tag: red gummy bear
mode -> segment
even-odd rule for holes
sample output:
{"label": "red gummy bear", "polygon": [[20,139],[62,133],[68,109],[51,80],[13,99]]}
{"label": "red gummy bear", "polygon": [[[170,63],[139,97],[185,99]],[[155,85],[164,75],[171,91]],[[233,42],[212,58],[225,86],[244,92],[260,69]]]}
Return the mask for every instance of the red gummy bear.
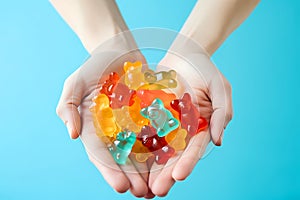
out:
{"label": "red gummy bear", "polygon": [[105,94],[108,96],[112,95],[112,93],[119,80],[120,79],[118,74],[115,72],[111,72],[108,79],[101,85],[100,89],[100,93]]}
{"label": "red gummy bear", "polygon": [[114,88],[112,94],[108,97],[110,97],[110,104],[113,109],[117,108],[121,108],[123,106],[129,106],[133,105],[134,101],[133,99],[135,96],[137,91],[129,89],[127,86],[121,83],[118,83]]}
{"label": "red gummy bear", "polygon": [[154,153],[155,157],[155,159],[156,163],[160,165],[160,164],[164,164],[168,162],[167,161],[175,154],[175,149],[168,145],[166,146],[165,146],[158,150]]}
{"label": "red gummy bear", "polygon": [[127,86],[123,84],[117,82],[120,80],[119,76],[116,72],[112,72],[111,74],[110,72],[109,78],[101,85],[100,89],[100,93],[105,94],[107,95],[110,101],[110,106],[115,109],[116,108],[120,108],[125,105],[131,106],[134,102],[134,100],[133,99],[136,93],[134,90],[130,90]]}
{"label": "red gummy bear", "polygon": [[148,106],[152,103],[154,99],[158,98],[162,100],[163,101],[166,108],[170,110],[171,109],[173,109],[170,106],[170,102],[175,99],[176,99],[176,95],[172,93],[167,93],[162,90],[138,90],[137,92],[137,96],[142,100],[140,106],[141,104],[141,108],[149,107]]}
{"label": "red gummy bear", "polygon": [[187,130],[187,131],[190,136],[194,136],[195,135],[201,131],[207,128],[208,124],[207,120],[205,118],[201,117],[200,118],[200,113],[197,109],[193,104],[191,98],[191,97],[188,93],[184,93],[183,97],[180,99],[173,100],[171,103],[171,107],[179,113],[181,123],[181,127]]}
{"label": "red gummy bear", "polygon": [[143,126],[141,131],[137,138],[141,141],[142,141],[142,144],[150,150],[155,156],[155,160],[157,164],[165,164],[175,153],[175,149],[170,146],[169,146],[164,137],[159,137],[156,132],[156,129],[150,126],[144,125],[146,126]]}

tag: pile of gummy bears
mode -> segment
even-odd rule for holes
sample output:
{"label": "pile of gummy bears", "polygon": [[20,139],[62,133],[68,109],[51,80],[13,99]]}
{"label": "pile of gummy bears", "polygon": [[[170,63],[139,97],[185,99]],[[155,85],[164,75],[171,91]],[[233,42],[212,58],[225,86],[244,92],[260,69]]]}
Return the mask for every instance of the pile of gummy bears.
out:
{"label": "pile of gummy bears", "polygon": [[142,71],[142,63],[138,61],[134,63],[128,62],[124,62],[124,73],[121,78],[116,72],[112,72],[104,83],[100,84],[100,90],[98,95],[94,97],[92,106],[89,108],[93,115],[93,120],[97,135],[106,144],[114,159],[119,164],[125,164],[129,155],[132,154],[137,162],[146,162],[149,157],[154,156],[154,159],[157,164],[164,164],[179,151],[184,150],[190,138],[201,131],[207,128],[208,124],[206,120],[200,116],[199,112],[193,104],[189,93],[185,93],[181,98],[177,98],[175,94],[170,92],[166,92],[166,89],[177,88],[176,72],[175,70],[155,72],[151,70]]}

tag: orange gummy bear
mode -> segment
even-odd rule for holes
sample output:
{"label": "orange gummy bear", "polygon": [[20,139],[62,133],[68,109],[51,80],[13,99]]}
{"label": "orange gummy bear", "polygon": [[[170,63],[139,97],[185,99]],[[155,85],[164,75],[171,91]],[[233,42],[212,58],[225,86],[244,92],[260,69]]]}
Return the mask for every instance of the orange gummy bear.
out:
{"label": "orange gummy bear", "polygon": [[109,101],[108,97],[104,94],[100,94],[93,99],[94,104],[90,107],[90,110],[93,114],[95,127],[101,129],[101,132],[98,131],[97,134],[100,137],[106,136],[115,138],[116,136],[121,130],[119,126],[116,122],[114,117],[113,112],[109,105]]}

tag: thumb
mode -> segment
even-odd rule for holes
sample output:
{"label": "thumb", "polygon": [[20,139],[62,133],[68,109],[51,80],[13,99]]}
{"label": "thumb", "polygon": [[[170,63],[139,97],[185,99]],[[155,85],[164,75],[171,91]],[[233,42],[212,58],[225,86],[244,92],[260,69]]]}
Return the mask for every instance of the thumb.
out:
{"label": "thumb", "polygon": [[219,71],[212,80],[209,85],[209,89],[210,97],[212,102],[213,112],[210,121],[210,128],[212,139],[215,145],[220,146],[221,146],[223,137],[224,130],[227,125],[232,118],[232,113],[233,113],[232,109],[231,88],[230,84],[229,83]]}
{"label": "thumb", "polygon": [[63,90],[58,104],[56,110],[57,115],[59,116],[66,126],[69,134],[72,139],[77,139],[81,131],[81,122],[80,115],[78,110],[78,106],[80,105],[82,97],[82,84],[78,84],[79,82],[77,78],[77,71],[67,78],[64,84]]}

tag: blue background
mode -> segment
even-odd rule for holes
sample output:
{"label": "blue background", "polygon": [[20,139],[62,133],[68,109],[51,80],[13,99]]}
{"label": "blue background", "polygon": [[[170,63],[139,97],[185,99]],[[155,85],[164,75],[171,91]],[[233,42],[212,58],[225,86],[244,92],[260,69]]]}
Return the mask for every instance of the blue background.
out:
{"label": "blue background", "polygon": [[[299,57],[299,1],[264,0],[241,27],[231,35],[214,55],[213,60],[232,84],[235,115],[233,120],[227,129],[223,146],[214,150],[210,156],[199,162],[192,174],[186,181],[176,184],[166,199],[200,198],[205,199],[300,199],[300,150],[299,139],[300,132]],[[64,79],[78,67],[88,55],[76,36],[47,1],[8,1],[1,2],[0,15],[0,59],[1,63],[0,78],[0,135],[0,199],[109,199],[127,199],[134,198],[128,193],[121,195],[116,193],[108,186],[94,166],[89,162],[80,141],[71,141],[63,124],[55,113],[55,108],[60,95]],[[195,1],[125,1],[118,0],[120,9],[130,28],[138,28],[150,26],[168,28],[179,31],[195,2]]]}

